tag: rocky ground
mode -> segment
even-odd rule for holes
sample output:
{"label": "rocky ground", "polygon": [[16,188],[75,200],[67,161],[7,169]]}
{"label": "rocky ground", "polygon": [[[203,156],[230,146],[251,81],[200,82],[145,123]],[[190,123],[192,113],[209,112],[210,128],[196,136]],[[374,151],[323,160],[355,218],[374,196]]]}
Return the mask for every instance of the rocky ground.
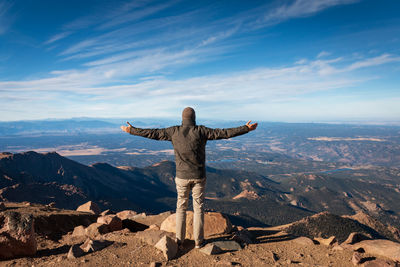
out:
{"label": "rocky ground", "polygon": [[[160,223],[171,214],[155,216],[134,215],[141,225],[151,225],[147,230],[134,232],[126,228],[91,237],[94,240],[108,240],[107,246],[74,258],[67,257],[72,245],[77,244],[81,245],[88,237],[84,235],[78,235],[71,227],[71,221],[62,215],[68,214],[72,216],[75,223],[86,227],[93,222],[93,215],[85,212],[58,210],[41,205],[6,203],[5,211],[0,212],[0,215],[7,211],[17,211],[23,213],[31,213],[34,217],[51,218],[65,233],[45,234],[42,228],[36,229],[37,251],[34,256],[9,259],[0,261],[0,266],[142,266],[342,266],[370,266],[374,261],[377,265],[372,266],[397,266],[394,257],[388,258],[378,252],[371,253],[358,248],[359,253],[354,251],[355,247],[351,243],[359,244],[357,240],[343,241],[340,246],[335,239],[300,237],[289,235],[285,231],[290,225],[267,228],[250,228],[244,229],[226,224],[225,229],[230,228],[229,233],[221,233],[207,238],[208,244],[217,244],[218,241],[227,242],[234,239],[241,243],[243,248],[239,250],[225,250],[213,255],[205,254],[204,249],[195,249],[193,241],[187,239],[173,259],[167,260],[163,252],[154,246],[148,237],[153,233],[160,233],[164,226]],[[400,250],[393,241],[387,241],[395,244],[391,251],[391,256],[400,257]],[[235,239],[240,233],[244,233],[245,237]],[[319,236],[324,237],[325,233],[320,231]],[[321,215],[325,221],[326,215]],[[217,221],[218,226],[223,223]],[[132,216],[125,213],[124,216]],[[314,220],[319,216],[313,216]],[[343,227],[341,231],[347,231]]]}

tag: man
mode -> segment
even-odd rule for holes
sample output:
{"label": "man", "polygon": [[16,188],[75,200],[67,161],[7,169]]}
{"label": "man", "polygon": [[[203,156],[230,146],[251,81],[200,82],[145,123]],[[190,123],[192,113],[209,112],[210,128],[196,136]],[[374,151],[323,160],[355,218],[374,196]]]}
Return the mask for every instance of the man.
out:
{"label": "man", "polygon": [[176,236],[178,244],[182,244],[185,238],[186,226],[186,211],[188,206],[189,194],[191,190],[192,192],[194,214],[193,225],[193,231],[196,249],[204,246],[204,193],[206,182],[205,149],[207,140],[226,139],[247,133],[257,128],[257,123],[251,124],[251,120],[245,125],[236,128],[218,129],[213,129],[202,126],[197,126],[195,121],[196,120],[194,108],[188,107],[183,110],[182,117],[182,125],[159,129],[143,129],[134,127],[128,123],[130,126],[121,126],[122,130],[131,134],[157,140],[167,140],[173,143],[176,165],[176,178],[175,178],[177,193],[176,224]]}

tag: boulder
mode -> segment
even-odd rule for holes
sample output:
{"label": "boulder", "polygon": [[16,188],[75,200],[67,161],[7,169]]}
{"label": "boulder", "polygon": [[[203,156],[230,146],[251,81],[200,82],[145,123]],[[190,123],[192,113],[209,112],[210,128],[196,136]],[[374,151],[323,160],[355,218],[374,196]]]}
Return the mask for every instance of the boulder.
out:
{"label": "boulder", "polygon": [[154,246],[160,239],[166,235],[167,235],[171,238],[175,238],[175,235],[169,232],[167,232],[159,230],[145,230],[147,231],[143,231],[136,233],[135,237],[138,238],[144,242],[145,242],[150,245],[152,245]]}
{"label": "boulder", "polygon": [[319,242],[317,243],[319,243],[326,246],[331,246],[336,242],[336,238],[335,236],[331,236],[331,237],[325,239],[325,238],[315,238],[313,239]]}
{"label": "boulder", "polygon": [[88,226],[85,230],[86,237],[87,236],[93,238],[94,238],[100,235],[105,234],[109,232],[110,232],[108,226],[104,224],[98,223],[92,223],[92,224]]}
{"label": "boulder", "polygon": [[113,214],[110,209],[108,209],[100,213],[101,217],[102,216]]}
{"label": "boulder", "polygon": [[88,238],[80,247],[84,252],[89,253],[101,250],[106,247],[112,244],[113,243],[112,241],[104,240],[95,240]]}
{"label": "boulder", "polygon": [[314,241],[311,239],[307,237],[301,236],[303,237],[299,237],[293,240],[295,243],[299,243],[298,244],[307,246],[308,245],[315,245]]}
{"label": "boulder", "polygon": [[366,240],[371,239],[365,235],[361,233],[356,232],[352,232],[348,237],[342,244],[347,244],[351,245],[355,243],[359,242],[363,240]]}
{"label": "boulder", "polygon": [[357,252],[354,252],[351,260],[353,264],[353,265],[357,266],[361,262],[362,258],[361,254]]}
{"label": "boulder", "polygon": [[251,233],[246,229],[242,229],[234,233],[234,234],[232,237],[232,239],[244,245],[248,244],[252,244],[253,242],[253,237]]}
{"label": "boulder", "polygon": [[33,216],[28,214],[23,214],[16,212],[10,211],[0,215],[0,259],[7,259],[16,257],[27,256],[32,256],[36,254],[37,248],[36,235],[34,229],[34,223]]}
{"label": "boulder", "polygon": [[134,220],[129,219],[125,219],[123,220],[122,221],[122,227],[125,228],[129,229],[132,232],[144,231],[145,230],[149,227],[148,226],[137,222]]}
{"label": "boulder", "polygon": [[367,253],[380,256],[386,257],[394,261],[400,261],[400,243],[398,243],[388,240],[381,239],[378,239],[374,240],[365,240],[357,243],[352,246],[354,250],[357,250],[361,248]]}
{"label": "boulder", "polygon": [[100,214],[101,212],[101,211],[97,204],[91,201],[89,201],[82,205],[77,208],[77,211],[88,212],[94,214]]}
{"label": "boulder", "polygon": [[178,250],[178,246],[176,241],[172,238],[166,235],[165,235],[156,243],[155,247],[163,252],[164,257],[168,260],[170,260],[176,257]]}
{"label": "boulder", "polygon": [[72,234],[72,236],[82,236],[86,235],[86,231],[84,226],[80,225],[78,226],[76,226],[73,231]]}
{"label": "boulder", "polygon": [[131,219],[137,215],[137,212],[130,210],[123,210],[125,211],[118,212],[116,215],[122,220],[127,219]]}
{"label": "boulder", "polygon": [[83,256],[85,253],[80,247],[79,245],[72,245],[67,255],[67,258],[70,259],[74,259],[78,257]]}
{"label": "boulder", "polygon": [[210,243],[220,248],[221,250],[226,251],[237,251],[242,249],[242,248],[239,243],[235,242],[237,241],[230,240],[228,241],[216,241],[212,243]]}
{"label": "boulder", "polygon": [[209,244],[208,244],[199,250],[201,252],[207,255],[211,255],[220,254],[222,251],[219,247],[211,243]]}
{"label": "boulder", "polygon": [[[225,234],[229,233],[232,229],[231,223],[227,217],[220,213],[216,212],[206,212],[204,216],[204,234],[205,238],[208,238],[217,235]],[[176,233],[176,215],[175,213],[166,218],[162,223],[160,229],[169,232]],[[193,211],[187,211],[186,222],[186,239],[193,239]]]}
{"label": "boulder", "polygon": [[98,223],[104,224],[108,226],[110,232],[111,231],[118,231],[123,229],[123,227],[122,220],[118,217],[115,215],[106,215],[98,217],[97,222]]}
{"label": "boulder", "polygon": [[164,212],[157,215],[152,215],[142,216],[138,215],[134,216],[134,220],[142,224],[149,226],[154,224],[160,227],[162,222],[173,213],[170,211],[166,211],[168,212]]}

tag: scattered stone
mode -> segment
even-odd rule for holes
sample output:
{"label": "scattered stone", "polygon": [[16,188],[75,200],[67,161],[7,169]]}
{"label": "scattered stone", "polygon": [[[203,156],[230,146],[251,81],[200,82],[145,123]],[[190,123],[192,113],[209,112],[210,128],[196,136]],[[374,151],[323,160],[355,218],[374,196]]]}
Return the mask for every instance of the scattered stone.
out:
{"label": "scattered stone", "polygon": [[94,214],[100,214],[101,212],[101,211],[97,204],[91,201],[89,201],[84,204],[80,206],[76,209],[77,211],[88,212]]}
{"label": "scattered stone", "polygon": [[0,202],[0,211],[2,211],[6,209],[6,207],[4,203],[2,202]]}
{"label": "scattered stone", "polygon": [[271,256],[273,261],[276,262],[280,259],[279,258],[277,254],[273,252],[271,252]]}
{"label": "scattered stone", "polygon": [[235,264],[235,263],[231,261],[221,260],[223,261],[219,261],[216,266],[234,266]]}
{"label": "scattered stone", "polygon": [[162,266],[162,264],[158,262],[151,262],[149,266],[150,267],[158,267]]}
{"label": "scattered stone", "polygon": [[293,240],[293,241],[301,245],[313,245],[315,244],[313,240],[307,237],[299,237]]}
{"label": "scattered stone", "polygon": [[79,247],[85,252],[88,253],[97,251],[101,250],[106,247],[114,243],[112,241],[104,240],[93,240],[89,238]]}
{"label": "scattered stone", "polygon": [[159,240],[155,246],[155,247],[163,252],[164,257],[168,260],[170,260],[176,257],[178,250],[178,246],[175,240],[172,238],[166,235]]}
{"label": "scattered stone", "polygon": [[362,257],[360,253],[356,252],[354,252],[352,256],[351,262],[352,260],[353,265],[356,265],[360,264],[360,263],[362,259]]}
{"label": "scattered stone", "polygon": [[82,258],[81,263],[85,263],[89,261],[87,259],[83,259]]}
{"label": "scattered stone", "polygon": [[286,263],[288,264],[292,264],[294,262],[292,260],[288,259],[287,259]]}
{"label": "scattered stone", "polygon": [[199,250],[201,252],[207,255],[213,255],[220,254],[222,251],[219,247],[211,243],[209,244],[208,244]]}
{"label": "scattered stone", "polygon": [[148,226],[135,221],[135,220],[128,219],[124,219],[123,221],[122,219],[122,227],[125,228],[129,229],[132,232],[144,231],[145,230],[149,227]]}
{"label": "scattered stone", "polygon": [[218,241],[210,243],[220,248],[221,250],[226,251],[237,251],[242,249],[242,248],[239,243],[235,242],[237,241],[230,240],[228,241]]}
{"label": "scattered stone", "polygon": [[375,239],[377,240],[365,240],[357,243],[353,245],[353,249],[355,250],[362,249],[367,253],[373,254],[376,255],[383,256],[395,261],[400,261],[400,243],[392,242],[394,241],[379,239]]}
{"label": "scattered stone", "polygon": [[144,242],[145,242],[150,245],[154,245],[153,246],[164,236],[167,235],[172,238],[176,237],[175,236],[174,234],[160,230],[147,230],[145,231],[137,232],[135,236],[137,238],[138,238]]}
{"label": "scattered stone", "polygon": [[[216,212],[206,212],[204,216],[204,234],[205,238],[211,237],[217,235],[229,233],[232,229],[231,223],[227,217],[220,213]],[[162,222],[160,229],[166,231],[170,232],[175,233],[176,229],[176,214],[174,213]],[[193,239],[193,211],[187,211],[186,218],[186,239]]]}
{"label": "scattered stone", "polygon": [[368,261],[363,264],[363,267],[397,267],[399,266],[396,262],[388,260],[378,259],[373,259],[375,260]]}
{"label": "scattered stone", "polygon": [[23,256],[32,256],[36,254],[37,248],[36,236],[34,228],[34,220],[32,215],[28,214],[23,214],[16,212],[10,211],[0,215],[0,259],[6,259]]}
{"label": "scattered stone", "polygon": [[72,236],[82,236],[86,235],[86,231],[84,226],[80,225],[78,226],[76,226],[73,231],[72,234]]}
{"label": "scattered stone", "polygon": [[345,249],[340,245],[336,245],[334,246],[333,246],[332,250],[337,251],[341,251]]}
{"label": "scattered stone", "polygon": [[348,237],[342,244],[350,244],[350,245],[361,241],[371,239],[365,235],[361,233],[356,232],[352,232]]}
{"label": "scattered stone", "polygon": [[336,237],[334,236],[332,236],[326,239],[322,238],[313,238],[321,244],[326,246],[330,246],[334,244],[336,241]]}
{"label": "scattered stone", "polygon": [[115,215],[106,215],[98,217],[97,222],[98,223],[104,224],[108,226],[109,231],[118,231],[123,229],[123,225],[121,219]]}
{"label": "scattered stone", "polygon": [[130,210],[123,210],[125,211],[118,212],[116,215],[122,220],[128,219],[132,219],[136,214],[137,216],[137,212]]}
{"label": "scattered stone", "polygon": [[253,237],[249,231],[245,229],[243,229],[238,231],[233,235],[232,239],[240,243],[245,245],[248,244],[252,244],[253,242]]}
{"label": "scattered stone", "polygon": [[88,226],[85,230],[85,234],[89,237],[94,238],[98,236],[109,232],[109,229],[107,225],[99,223],[92,223],[92,224]]}
{"label": "scattered stone", "polygon": [[85,253],[79,245],[72,245],[67,255],[67,258],[70,259],[74,259],[79,257],[85,254]]}
{"label": "scattered stone", "polygon": [[109,215],[113,214],[110,209],[108,209],[100,213],[101,216]]}

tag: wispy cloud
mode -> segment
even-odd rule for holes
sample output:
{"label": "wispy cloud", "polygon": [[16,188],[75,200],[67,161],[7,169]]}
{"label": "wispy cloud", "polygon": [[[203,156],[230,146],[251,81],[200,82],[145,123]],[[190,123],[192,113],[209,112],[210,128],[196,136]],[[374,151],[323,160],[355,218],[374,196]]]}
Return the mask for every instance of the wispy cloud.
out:
{"label": "wispy cloud", "polygon": [[49,45],[47,44],[51,44],[55,42],[63,39],[67,37],[73,33],[70,31],[64,31],[66,32],[62,32],[55,35],[48,39],[44,44]]}
{"label": "wispy cloud", "polygon": [[284,4],[282,5],[280,1],[278,7],[273,8],[269,5],[264,8],[269,9],[258,19],[252,23],[254,27],[263,27],[273,25],[291,19],[311,16],[321,11],[331,7],[341,5],[354,3],[360,0],[319,0],[317,1],[301,0],[288,1],[290,2],[284,1],[288,4]]}
{"label": "wispy cloud", "polygon": [[7,1],[2,1],[0,0],[0,35],[4,34],[8,29],[14,20],[12,16],[10,16],[9,12],[12,6],[11,2]]}

